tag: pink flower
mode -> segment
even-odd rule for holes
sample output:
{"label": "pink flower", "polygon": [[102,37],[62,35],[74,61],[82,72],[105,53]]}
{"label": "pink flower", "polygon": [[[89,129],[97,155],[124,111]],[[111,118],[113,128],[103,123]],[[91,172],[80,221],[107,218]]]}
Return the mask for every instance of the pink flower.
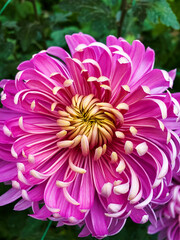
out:
{"label": "pink flower", "polygon": [[180,108],[178,100],[179,94],[173,95],[168,92],[167,88],[172,87],[175,76],[175,70],[168,72],[153,68],[154,62],[154,52],[151,48],[146,49],[140,41],[134,41],[131,45],[121,38],[117,39],[112,36],[107,37],[107,45],[95,41],[91,36],[80,33],[66,37],[72,56],[59,47],[52,47],[33,56],[31,60],[20,63],[15,80],[2,80],[3,91],[1,99],[3,107],[0,111],[0,132],[0,181],[11,183],[13,188],[0,197],[0,205],[7,204],[21,197],[23,198],[15,205],[15,210],[22,210],[32,206],[34,213],[30,216],[42,220],[49,218],[58,222],[58,227],[64,224],[71,225],[79,224],[84,227],[79,236],[83,237],[90,234],[99,238],[115,234],[121,230],[128,216],[136,223],[145,223],[149,218],[153,222],[153,214],[149,203],[165,202],[169,199],[167,195],[172,176],[172,171],[178,170],[179,162],[178,158],[180,142],[175,130],[177,131]]}
{"label": "pink flower", "polygon": [[157,225],[153,226],[152,224],[149,228],[147,233],[152,234],[159,232],[158,239],[160,240],[164,239],[173,240],[179,240],[180,234],[180,182],[179,184],[172,186],[170,192],[171,199],[165,206],[157,207],[156,215],[158,220]]}

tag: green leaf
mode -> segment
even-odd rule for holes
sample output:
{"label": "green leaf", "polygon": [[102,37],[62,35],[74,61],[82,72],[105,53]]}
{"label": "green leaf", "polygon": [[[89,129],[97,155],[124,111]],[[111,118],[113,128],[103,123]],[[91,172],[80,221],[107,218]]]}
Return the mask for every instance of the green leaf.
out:
{"label": "green leaf", "polygon": [[65,35],[70,34],[72,34],[80,31],[79,30],[78,28],[74,26],[69,26],[71,27],[66,27],[66,28],[54,31],[51,34],[51,40],[48,40],[47,43],[48,46],[52,46],[52,45],[56,46],[60,46],[62,47],[66,46]]}
{"label": "green leaf", "polygon": [[160,1],[155,0],[150,4],[150,8],[148,9],[147,10],[147,15],[150,20],[154,23],[156,24],[160,22],[165,25],[172,28],[177,30],[180,29],[180,25],[176,17],[176,16],[172,10],[169,4],[166,0],[158,0]]}
{"label": "green leaf", "polygon": [[65,11],[69,11],[75,14],[73,15],[76,16],[80,26],[85,26],[89,25],[89,31],[93,31],[95,37],[100,38],[103,36],[108,35],[115,24],[116,20],[116,14],[113,15],[110,6],[107,5],[104,1],[94,0],[85,0],[87,1],[81,0],[75,0],[77,1],[71,0],[63,0],[60,4],[60,8]]}
{"label": "green leaf", "polygon": [[33,22],[35,23],[26,24],[28,25],[23,25],[19,30],[17,34],[17,38],[19,39],[21,47],[22,47],[23,51],[26,51],[33,42],[35,42],[35,41],[37,37],[39,31],[40,33],[40,26],[38,22]]}
{"label": "green leaf", "polygon": [[1,48],[0,54],[0,58],[5,59],[3,60],[7,60],[8,57],[12,54],[13,48],[14,47],[12,43],[10,42],[8,42],[0,41],[0,50]]}
{"label": "green leaf", "polygon": [[63,23],[67,21],[68,21],[68,17],[72,15],[72,14],[73,13],[69,12],[65,14],[63,13],[54,13],[53,16],[52,14],[50,18],[52,23],[56,24],[59,23]]}

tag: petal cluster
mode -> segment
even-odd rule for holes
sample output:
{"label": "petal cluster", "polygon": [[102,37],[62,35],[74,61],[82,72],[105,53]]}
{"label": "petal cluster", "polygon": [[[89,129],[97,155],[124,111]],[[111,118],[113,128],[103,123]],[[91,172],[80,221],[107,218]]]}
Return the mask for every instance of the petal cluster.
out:
{"label": "petal cluster", "polygon": [[43,220],[48,218],[58,222],[58,226],[79,224],[83,228],[79,236],[83,237],[91,234],[97,238],[101,238],[115,234],[121,230],[129,216],[135,223],[144,223],[149,220],[154,221],[152,209],[150,203],[165,203],[169,200],[168,193],[168,187],[171,182],[173,173],[178,172],[180,168],[179,157],[180,143],[178,135],[180,110],[178,94],[171,94],[167,89],[172,86],[175,75],[175,70],[168,72],[154,68],[154,51],[149,48],[145,49],[144,45],[139,41],[134,41],[131,45],[122,38],[117,39],[113,36],[108,36],[106,45],[85,34],[80,33],[65,37],[72,55],[59,47],[51,47],[34,55],[31,59],[20,64],[15,80],[2,80],[0,85],[3,89],[1,96],[1,100],[3,107],[0,112],[0,181],[12,184],[12,188],[0,197],[0,206],[22,198],[15,206],[15,210],[23,210],[31,206],[34,213],[30,216]]}
{"label": "petal cluster", "polygon": [[155,207],[157,208],[156,213],[158,221],[157,220],[157,225],[151,225],[148,230],[148,234],[153,234],[159,232],[158,237],[159,240],[163,239],[174,240],[178,240],[180,235],[180,181],[179,183],[175,182],[175,184],[171,187],[170,192],[171,198],[169,202],[165,205],[160,207]]}

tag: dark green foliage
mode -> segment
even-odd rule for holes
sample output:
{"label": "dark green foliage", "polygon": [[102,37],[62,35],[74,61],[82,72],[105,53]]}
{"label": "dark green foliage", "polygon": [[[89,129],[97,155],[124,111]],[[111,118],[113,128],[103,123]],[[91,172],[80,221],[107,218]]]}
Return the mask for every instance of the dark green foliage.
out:
{"label": "dark green foliage", "polygon": [[[105,42],[105,37],[110,34],[117,35],[119,33],[131,43],[135,39],[140,39],[145,45],[155,49],[156,55],[156,67],[168,70],[177,68],[178,72],[175,83],[174,91],[180,91],[180,35],[179,31],[180,11],[180,0],[127,0],[125,8],[121,8],[123,0],[62,0],[58,1],[52,0],[12,0],[0,16],[0,79],[7,78],[14,78],[17,71],[16,68],[19,63],[30,58],[34,54],[52,45],[60,46],[68,50],[64,37],[65,35],[80,31],[94,36],[98,41]],[[0,240],[40,240],[49,222],[38,221],[27,216],[31,210],[20,212],[13,211],[13,204],[4,207],[0,207]],[[146,232],[147,225],[137,225],[128,220],[126,227],[117,235],[106,239],[115,240],[144,240],[157,239],[157,236],[148,236]],[[59,239],[64,240],[74,240],[79,238],[77,236],[80,231],[79,227],[66,227],[56,228],[53,222],[44,240],[55,240]],[[1,184],[0,193],[1,195],[8,187]],[[0,0],[0,11],[6,2],[6,0]],[[92,237],[87,237],[88,240],[93,239]],[[122,22],[123,13],[125,16]]]}
{"label": "dark green foliage", "polygon": [[177,20],[176,16],[172,10],[169,4],[166,0],[161,0],[159,1],[153,0],[149,7],[147,11],[147,15],[150,20],[154,23],[156,24],[160,22],[168,27],[170,26],[171,27],[177,30],[180,28],[180,25],[178,21]]}

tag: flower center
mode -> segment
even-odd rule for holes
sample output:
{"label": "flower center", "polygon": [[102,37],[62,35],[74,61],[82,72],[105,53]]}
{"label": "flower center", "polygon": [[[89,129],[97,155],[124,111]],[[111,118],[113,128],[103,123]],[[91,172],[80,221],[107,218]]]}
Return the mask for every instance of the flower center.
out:
{"label": "flower center", "polygon": [[[82,154],[86,156],[89,152],[89,149],[92,149],[96,147],[100,147],[105,149],[107,142],[111,142],[117,125],[123,125],[123,116],[118,110],[113,108],[111,104],[105,102],[101,102],[91,94],[87,96],[79,95],[77,94],[72,98],[72,102],[71,106],[67,106],[65,111],[59,111],[60,118],[56,121],[61,128],[61,131],[56,135],[60,138],[64,139],[57,144],[61,148],[68,147],[72,148],[76,146],[81,143]],[[64,140],[65,135],[67,140]]]}

